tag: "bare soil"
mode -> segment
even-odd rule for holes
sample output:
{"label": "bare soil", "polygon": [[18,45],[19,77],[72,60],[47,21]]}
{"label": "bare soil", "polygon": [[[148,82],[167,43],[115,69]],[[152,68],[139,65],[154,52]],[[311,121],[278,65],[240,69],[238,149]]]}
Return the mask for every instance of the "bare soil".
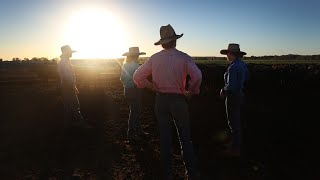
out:
{"label": "bare soil", "polygon": [[[76,129],[63,130],[63,108],[56,76],[46,75],[44,80],[39,74],[26,68],[6,67],[1,67],[0,106],[1,112],[0,119],[0,179],[93,179],[160,179],[159,136],[156,119],[153,112],[154,94],[148,90],[144,90],[143,103],[143,111],[141,115],[141,121],[145,131],[150,133],[149,137],[144,139],[136,145],[129,145],[125,143],[127,126],[128,108],[123,95],[123,89],[119,80],[118,70],[99,78],[80,74],[78,78],[80,92],[79,97],[82,114],[94,128],[90,130]],[[223,85],[223,73],[227,67],[214,65],[198,65],[203,74],[203,82],[201,88],[201,94],[189,101],[192,124],[192,138],[201,169],[203,179],[214,179],[229,180],[250,179],[254,180],[269,179],[320,179],[319,152],[318,144],[319,140],[318,130],[319,121],[318,104],[320,100],[320,67],[316,65],[279,65],[275,66],[249,65],[251,79],[248,86],[242,114],[244,132],[245,158],[241,159],[222,157],[221,152],[226,137],[218,135],[223,131],[228,130],[228,125],[226,120],[223,99],[218,98],[219,90]],[[174,166],[176,179],[185,179],[181,155],[177,137],[175,136],[173,147]],[[13,74],[20,75],[19,81]]]}

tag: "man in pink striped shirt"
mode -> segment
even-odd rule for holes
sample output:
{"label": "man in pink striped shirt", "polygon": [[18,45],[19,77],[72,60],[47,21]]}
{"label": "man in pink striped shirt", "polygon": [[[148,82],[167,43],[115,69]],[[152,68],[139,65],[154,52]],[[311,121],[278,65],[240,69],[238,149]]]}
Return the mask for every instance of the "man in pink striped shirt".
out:
{"label": "man in pink striped shirt", "polygon": [[[143,88],[148,88],[155,92],[156,92],[155,110],[160,132],[160,151],[161,165],[163,172],[163,179],[173,179],[172,160],[171,144],[172,142],[172,125],[174,124],[178,133],[182,151],[184,162],[186,166],[186,172],[190,178],[199,178],[199,170],[194,153],[190,130],[190,123],[188,105],[185,99],[189,99],[193,94],[199,94],[202,77],[201,72],[190,56],[176,49],[176,40],[184,35],[177,35],[169,23],[167,26],[162,26],[160,29],[160,33],[161,39],[154,45],[162,45],[163,50],[153,55],[142,65],[135,71],[133,78],[138,87]],[[189,75],[190,79],[186,87],[187,75]],[[152,74],[152,83],[147,79]]]}

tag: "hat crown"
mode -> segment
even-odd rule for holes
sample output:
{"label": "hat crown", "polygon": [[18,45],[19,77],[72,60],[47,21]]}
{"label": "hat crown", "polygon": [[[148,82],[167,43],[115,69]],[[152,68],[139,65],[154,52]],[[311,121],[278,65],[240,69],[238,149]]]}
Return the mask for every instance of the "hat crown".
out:
{"label": "hat crown", "polygon": [[166,25],[168,26],[162,26],[160,29],[160,36],[162,39],[169,38],[175,36],[176,36],[175,30],[174,30],[170,24]]}
{"label": "hat crown", "polygon": [[140,47],[130,47],[129,49],[129,53],[134,53],[132,54],[137,53],[137,54],[140,53],[139,48]]}
{"label": "hat crown", "polygon": [[69,45],[64,45],[66,46],[62,46],[61,49],[62,54],[71,53],[75,52],[77,51],[73,51]]}
{"label": "hat crown", "polygon": [[240,48],[239,44],[231,43],[228,45],[228,51],[236,52],[240,52]]}
{"label": "hat crown", "polygon": [[147,53],[143,52],[140,52],[139,47],[129,47],[129,51],[123,54],[123,56],[133,56],[140,55],[144,55]]}
{"label": "hat crown", "polygon": [[62,52],[71,51],[71,47],[68,45],[64,45],[66,46],[62,46],[61,49]]}
{"label": "hat crown", "polygon": [[240,45],[235,43],[231,43],[227,46],[229,47],[226,49],[221,50],[220,53],[225,55],[229,52],[230,53],[235,53],[245,55],[248,53],[240,51]]}
{"label": "hat crown", "polygon": [[161,26],[160,31],[160,35],[161,39],[157,42],[153,44],[156,45],[165,44],[175,40],[178,39],[183,36],[183,32],[181,35],[177,35],[175,32],[175,31],[170,24],[169,24],[165,26]]}

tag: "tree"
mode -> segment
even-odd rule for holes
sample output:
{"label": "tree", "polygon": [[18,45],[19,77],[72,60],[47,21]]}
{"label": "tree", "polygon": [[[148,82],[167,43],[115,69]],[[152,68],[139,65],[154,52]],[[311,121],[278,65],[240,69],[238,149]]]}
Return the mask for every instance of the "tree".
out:
{"label": "tree", "polygon": [[44,61],[47,62],[48,60],[49,59],[45,57],[41,57],[40,60],[40,61]]}
{"label": "tree", "polygon": [[39,59],[35,57],[34,57],[30,60],[33,61],[39,61]]}
{"label": "tree", "polygon": [[57,58],[53,58],[51,61],[51,63],[56,64],[57,64],[57,63],[59,59]]}
{"label": "tree", "polygon": [[12,61],[20,61],[20,58],[13,58]]}

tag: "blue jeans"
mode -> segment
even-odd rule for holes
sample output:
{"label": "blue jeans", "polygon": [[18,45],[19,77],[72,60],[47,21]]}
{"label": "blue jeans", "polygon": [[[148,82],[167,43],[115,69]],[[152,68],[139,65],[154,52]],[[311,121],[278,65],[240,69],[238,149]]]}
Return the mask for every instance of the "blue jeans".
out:
{"label": "blue jeans", "polygon": [[134,136],[141,132],[142,132],[142,127],[140,123],[141,105],[141,99],[142,89],[134,87],[132,88],[125,88],[124,91],[125,96],[128,104],[129,106],[129,112],[128,125],[127,136],[128,140],[130,140],[134,138]]}
{"label": "blue jeans", "polygon": [[61,87],[62,92],[62,96],[64,105],[64,117],[65,127],[67,127],[75,123],[79,123],[83,121],[83,118],[80,112],[80,106],[78,98],[76,93],[74,90],[73,86],[69,85],[70,86],[64,85],[66,86],[62,85]]}
{"label": "blue jeans", "polygon": [[196,163],[196,159],[194,153],[192,139],[191,141],[190,123],[188,105],[184,96],[183,95],[169,94],[159,94],[156,96],[155,107],[155,112],[158,122],[160,133],[160,153],[162,172],[165,179],[169,179],[173,177],[172,154],[171,150],[172,140],[172,125],[174,124],[177,131],[180,143],[181,148],[181,152],[183,156],[184,163],[186,167],[186,171],[189,177],[194,177],[198,176],[199,172]]}
{"label": "blue jeans", "polygon": [[241,95],[227,95],[226,99],[225,100],[226,112],[227,116],[228,124],[231,130],[233,138],[232,145],[233,148],[240,150],[240,149],[242,142],[242,132],[240,115],[241,109],[241,105],[243,100],[243,96]]}

